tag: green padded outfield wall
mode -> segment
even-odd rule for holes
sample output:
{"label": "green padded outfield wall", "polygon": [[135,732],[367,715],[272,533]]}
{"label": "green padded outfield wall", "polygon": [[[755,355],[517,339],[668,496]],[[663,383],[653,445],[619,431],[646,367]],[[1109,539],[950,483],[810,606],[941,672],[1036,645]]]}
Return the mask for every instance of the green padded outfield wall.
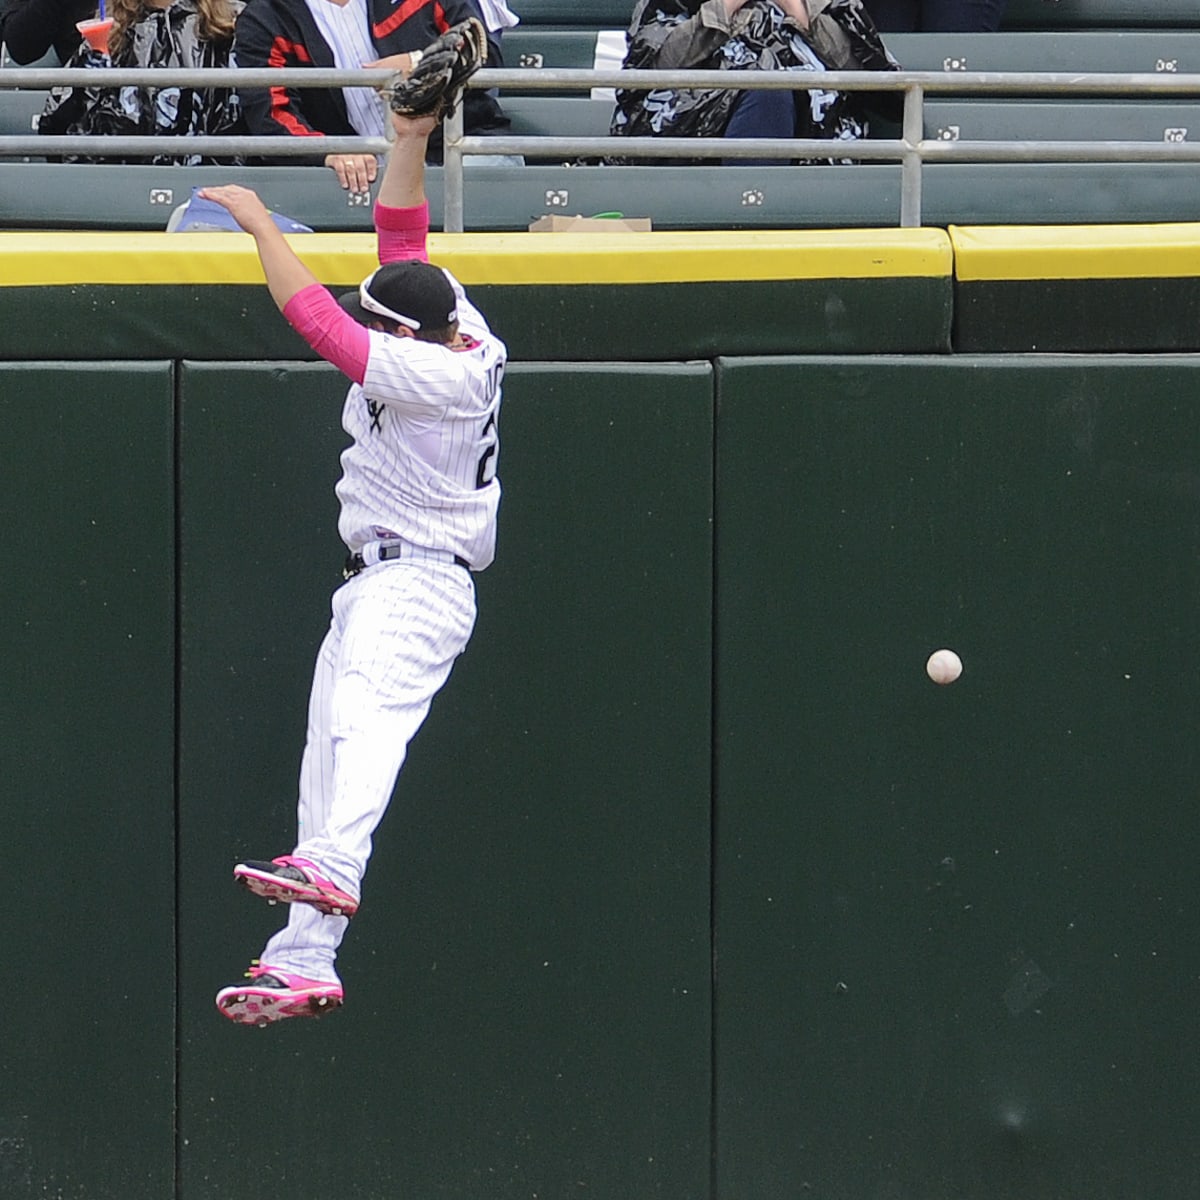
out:
{"label": "green padded outfield wall", "polygon": [[[1176,234],[1159,261],[1131,242],[1121,262],[1034,268],[978,231],[923,231],[869,245],[796,237],[758,285],[728,279],[729,260],[763,269],[762,242],[651,255],[659,281],[545,279],[503,284],[484,260],[471,260],[515,355],[506,386],[500,557],[479,580],[479,631],[413,747],[342,959],[351,1003],[331,1021],[259,1031],[229,1027],[212,1009],[213,990],[241,972],[278,917],[231,887],[229,866],[289,838],[310,669],[340,568],[334,504],[342,381],[304,356],[237,267],[213,284],[96,277],[1,286],[0,359],[75,357],[0,366],[6,454],[5,632],[12,666],[3,722],[11,859],[23,903],[8,962],[33,999],[0,1056],[0,1196],[17,1200],[246,1200],[271,1186],[363,1200],[551,1197],[886,1200],[1193,1198],[1200,1188],[1193,1115],[1194,903],[1200,410],[1195,356],[984,356],[990,346],[1028,351],[1030,295],[1052,316],[1043,349],[1077,348],[1119,334],[1120,314],[1070,302],[1098,278],[1133,306],[1167,288],[1171,321],[1135,320],[1139,349],[1197,348],[1173,306],[1195,304],[1197,239]],[[923,676],[924,657],[942,643],[963,653],[964,678],[941,690]],[[655,363],[601,361],[624,336]],[[318,1091],[336,1107],[322,1116],[290,1099]],[[522,237],[511,263],[537,257]]]}
{"label": "green padded outfield wall", "polygon": [[0,770],[8,918],[2,952],[7,1017],[0,1041],[0,1195],[7,1200],[155,1200],[170,1195],[174,1177],[175,1027],[174,638],[173,369],[170,363],[26,364],[0,366],[0,509],[4,515],[5,565],[0,577],[5,674],[0,696]]}
{"label": "green padded outfield wall", "polygon": [[[1194,1042],[1197,930],[1200,529],[1200,362],[1193,357],[1109,358],[728,360],[718,364],[716,820],[717,1192],[723,1200],[781,1197],[1025,1200],[1034,1197],[1180,1200],[1200,1194]],[[926,656],[946,645],[966,664],[959,682],[939,689],[925,677]]]}
{"label": "green padded outfield wall", "polygon": [[[705,1197],[708,1188],[711,1017],[709,924],[712,371],[711,366],[513,367],[505,382],[502,519],[497,563],[478,579],[480,614],[476,635],[412,748],[394,804],[378,834],[363,905],[338,958],[349,1001],[335,1019],[260,1031],[228,1025],[212,1009],[214,988],[238,976],[281,915],[234,890],[228,875],[237,856],[273,853],[290,841],[309,677],[341,566],[334,496],[344,380],[331,367],[285,364],[184,364],[181,391],[181,1193],[185,1200],[242,1200],[259,1192],[262,1177],[284,1191],[383,1200],[399,1197]],[[323,1095],[319,1106],[279,1099]]]}

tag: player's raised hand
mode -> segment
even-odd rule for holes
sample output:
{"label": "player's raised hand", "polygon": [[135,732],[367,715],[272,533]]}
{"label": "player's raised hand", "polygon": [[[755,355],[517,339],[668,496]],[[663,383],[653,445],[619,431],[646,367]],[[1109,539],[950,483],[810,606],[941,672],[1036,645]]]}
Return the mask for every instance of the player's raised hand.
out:
{"label": "player's raised hand", "polygon": [[244,231],[253,235],[263,230],[275,228],[274,219],[255,191],[244,186],[231,184],[201,188],[199,197],[215,202],[225,208]]}
{"label": "player's raised hand", "polygon": [[440,116],[429,114],[418,116],[410,116],[394,112],[390,114],[393,128],[398,138],[428,138],[440,121]]}

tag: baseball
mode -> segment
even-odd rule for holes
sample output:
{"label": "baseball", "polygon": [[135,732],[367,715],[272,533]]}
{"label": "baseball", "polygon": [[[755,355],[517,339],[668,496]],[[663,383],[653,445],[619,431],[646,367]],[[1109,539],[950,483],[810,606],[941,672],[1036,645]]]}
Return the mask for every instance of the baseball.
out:
{"label": "baseball", "polygon": [[926,666],[927,674],[932,681],[940,685],[946,685],[952,683],[958,679],[963,669],[961,659],[953,650],[943,648],[936,651],[929,657]]}

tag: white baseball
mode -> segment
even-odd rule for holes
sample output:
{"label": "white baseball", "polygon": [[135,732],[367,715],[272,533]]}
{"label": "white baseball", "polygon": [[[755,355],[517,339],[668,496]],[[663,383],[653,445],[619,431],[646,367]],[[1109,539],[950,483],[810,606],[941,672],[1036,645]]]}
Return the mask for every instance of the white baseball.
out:
{"label": "white baseball", "polygon": [[932,681],[940,685],[946,685],[952,683],[958,679],[962,672],[963,666],[960,658],[953,650],[943,648],[936,651],[929,657],[926,666],[927,674]]}

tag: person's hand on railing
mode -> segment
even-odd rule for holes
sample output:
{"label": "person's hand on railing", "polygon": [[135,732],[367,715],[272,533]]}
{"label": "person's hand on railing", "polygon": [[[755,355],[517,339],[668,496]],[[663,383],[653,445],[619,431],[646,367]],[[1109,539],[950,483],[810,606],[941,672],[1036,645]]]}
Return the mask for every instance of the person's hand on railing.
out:
{"label": "person's hand on railing", "polygon": [[374,154],[330,154],[325,157],[324,164],[335,172],[340,185],[345,189],[354,193],[363,193],[369,191],[371,183],[375,181],[378,171],[378,164]]}

